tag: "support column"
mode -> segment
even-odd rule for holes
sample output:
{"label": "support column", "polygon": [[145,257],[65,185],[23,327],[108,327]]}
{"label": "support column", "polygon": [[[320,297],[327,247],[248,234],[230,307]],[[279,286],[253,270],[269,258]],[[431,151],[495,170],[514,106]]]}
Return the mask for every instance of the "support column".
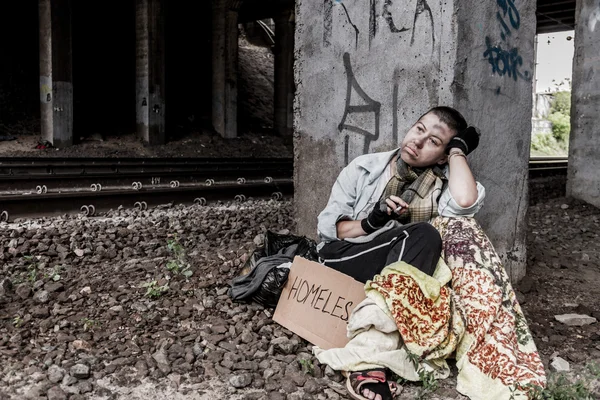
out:
{"label": "support column", "polygon": [[575,49],[573,64],[571,103],[571,130],[569,144],[569,158],[567,188],[567,195],[587,202],[600,208],[600,177],[598,173],[600,166],[600,117],[598,110],[600,99],[600,71],[598,67],[598,54],[600,54],[600,4],[595,0],[578,0],[576,12]]}
{"label": "support column", "polygon": [[164,16],[162,10],[161,0],[136,0],[136,123],[138,136],[147,145],[160,145],[166,143],[165,124],[165,61]]}
{"label": "support column", "polygon": [[238,64],[238,1],[222,0],[213,0],[212,37],[213,50],[212,59],[212,117],[213,127],[223,138],[237,138],[237,86]]}
{"label": "support column", "polygon": [[[499,254],[514,283],[525,275],[526,259],[526,220],[528,205],[528,163],[531,127],[533,50],[536,24],[535,2],[484,2],[473,0],[453,0],[441,2],[418,0],[414,9],[401,10],[381,1],[361,2],[342,2],[327,0],[317,7],[316,2],[302,1],[296,5],[295,82],[301,82],[296,89],[294,108],[294,170],[295,188],[294,203],[298,234],[316,236],[317,215],[325,206],[336,177],[345,165],[361,154],[395,149],[418,118],[432,106],[445,105],[457,108],[472,125],[479,127],[482,133],[479,148],[467,157],[476,177],[486,189],[485,204],[476,216]],[[366,13],[365,3],[371,3],[370,12]],[[590,57],[598,55],[590,50]]]}
{"label": "support column", "polygon": [[293,132],[293,115],[294,81],[293,72],[294,64],[294,13],[288,11],[278,16],[275,20],[275,54],[274,83],[274,127],[276,132],[282,136],[290,136]]}
{"label": "support column", "polygon": [[40,68],[40,87],[41,135],[43,139],[49,141],[56,147],[64,147],[73,145],[73,95],[72,72],[72,53],[71,0],[39,0]]}

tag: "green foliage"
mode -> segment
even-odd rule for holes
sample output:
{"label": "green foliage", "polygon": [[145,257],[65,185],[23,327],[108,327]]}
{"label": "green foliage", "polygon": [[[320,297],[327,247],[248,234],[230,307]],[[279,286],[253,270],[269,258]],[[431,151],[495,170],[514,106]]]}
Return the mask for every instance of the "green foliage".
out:
{"label": "green foliage", "polygon": [[83,318],[79,321],[83,324],[84,331],[91,331],[93,332],[95,328],[100,326],[101,325],[100,321],[93,320],[86,317],[87,318]]}
{"label": "green foliage", "polygon": [[193,273],[190,268],[190,265],[187,261],[187,256],[183,247],[179,242],[176,235],[174,235],[173,239],[167,239],[167,247],[169,251],[175,257],[167,262],[167,269],[174,274],[180,274],[187,278],[191,277]]}
{"label": "green foliage", "polygon": [[298,360],[303,372],[309,375],[314,376],[314,366],[311,360],[305,359],[302,359]]}
{"label": "green foliage", "polygon": [[557,113],[555,112],[561,113],[565,115],[570,115],[571,101],[571,91],[559,91],[554,94],[552,102],[550,106],[550,113]]}
{"label": "green foliage", "polygon": [[[549,376],[546,388],[542,388],[535,385],[525,385],[519,388],[528,393],[528,398],[534,400],[592,400],[597,398],[598,394],[593,392],[592,388],[593,384],[591,381],[600,379],[600,365],[594,362],[587,365],[581,374],[577,375],[574,381],[570,379],[566,373],[555,373]],[[515,400],[514,394],[511,394],[510,400]]]}
{"label": "green foliage", "polygon": [[22,325],[24,321],[22,317],[18,315],[13,318],[13,326],[16,328],[20,328]]}
{"label": "green foliage", "polygon": [[423,386],[421,387],[416,395],[415,399],[419,399],[418,400],[430,398],[430,394],[434,392],[438,389],[438,382],[436,379],[433,371],[428,371],[422,368],[418,371],[419,377]]}
{"label": "green foliage", "polygon": [[156,280],[152,280],[154,281],[147,282],[142,285],[142,287],[148,288],[145,294],[147,297],[153,298],[155,299],[161,296],[166,292],[167,292],[169,288],[168,284],[161,285],[160,286]]}
{"label": "green foliage", "polygon": [[45,274],[45,277],[52,280],[53,281],[59,281],[61,278],[60,272],[64,269],[64,266],[60,265],[56,266],[55,266],[49,274]]}
{"label": "green foliage", "polygon": [[27,280],[32,284],[37,280],[38,266],[38,265],[37,261],[33,259],[35,258],[32,256],[24,256],[23,258],[28,262],[27,269],[28,271],[27,276]]}
{"label": "green foliage", "polygon": [[570,123],[570,115],[559,112],[554,112],[549,115],[548,119],[552,124],[552,133],[555,139],[559,142],[568,143],[571,128]]}
{"label": "green foliage", "polygon": [[[552,124],[552,132],[555,138],[559,142],[563,142],[568,143],[568,140],[570,132],[570,120],[571,98],[571,90],[565,91],[558,91],[554,93],[550,106],[550,112],[548,119]],[[562,81],[558,86],[565,84]]]}
{"label": "green foliage", "polygon": [[566,154],[566,142],[558,142],[552,133],[537,133],[532,136],[531,145],[531,149],[545,155],[549,155]]}
{"label": "green foliage", "polygon": [[552,134],[542,133],[532,134],[531,151],[532,155],[546,155],[550,156],[561,155],[566,155],[568,148],[569,137],[571,129],[570,122],[571,96],[571,81],[568,79],[554,85],[556,90],[553,94],[550,104],[550,112],[547,119],[552,125]]}

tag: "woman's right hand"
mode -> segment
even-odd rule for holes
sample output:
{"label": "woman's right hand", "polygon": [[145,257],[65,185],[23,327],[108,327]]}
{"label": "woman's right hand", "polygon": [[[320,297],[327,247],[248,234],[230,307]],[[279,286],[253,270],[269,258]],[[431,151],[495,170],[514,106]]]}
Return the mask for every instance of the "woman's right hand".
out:
{"label": "woman's right hand", "polygon": [[387,214],[392,216],[392,213],[399,215],[406,213],[409,205],[403,200],[399,196],[392,195],[386,199],[387,209]]}

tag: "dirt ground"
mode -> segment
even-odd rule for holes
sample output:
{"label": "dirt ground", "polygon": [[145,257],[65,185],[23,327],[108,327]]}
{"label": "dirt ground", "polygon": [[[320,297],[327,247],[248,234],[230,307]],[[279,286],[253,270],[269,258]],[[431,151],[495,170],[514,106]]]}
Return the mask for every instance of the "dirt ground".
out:
{"label": "dirt ground", "polygon": [[600,361],[600,324],[596,323],[582,327],[568,326],[555,320],[554,315],[572,313],[588,315],[600,320],[600,249],[599,245],[600,221],[600,210],[583,202],[559,198],[529,207],[528,252],[527,276],[517,287],[521,293],[520,299],[531,329],[543,359],[547,361],[550,356],[555,353],[573,363],[581,363],[591,360]]}
{"label": "dirt ground", "polygon": [[[233,303],[227,294],[229,284],[256,246],[261,244],[266,230],[294,232],[292,202],[252,201],[242,204],[159,208],[143,211],[121,209],[96,217],[67,216],[18,221],[0,227],[0,399],[185,399],[348,399],[341,375],[318,364],[311,354],[311,345],[271,320],[273,310],[258,305]],[[530,206],[528,240],[528,276],[515,287],[545,366],[554,355],[566,359],[575,373],[568,378],[576,383],[585,367],[600,360],[600,324],[570,327],[555,320],[557,314],[576,312],[600,318],[600,265],[598,241],[600,210],[581,202],[559,198]],[[441,381],[438,389],[420,398],[429,399],[466,399],[455,390],[456,378]],[[422,385],[407,383],[399,399],[413,399],[424,393]],[[600,396],[600,373],[588,386]]]}
{"label": "dirt ground", "polygon": [[251,157],[255,158],[268,157],[293,157],[291,138],[287,139],[269,134],[246,133],[237,138],[231,139],[224,139],[219,135],[208,131],[188,133],[185,137],[170,141],[166,145],[150,147],[144,146],[134,133],[120,136],[108,136],[101,139],[87,139],[76,145],[66,148],[35,149],[40,137],[33,135],[20,135],[17,140],[0,142],[0,157],[223,157],[227,158],[240,157]]}
{"label": "dirt ground", "polygon": [[293,157],[292,138],[279,137],[273,131],[274,55],[269,48],[252,45],[242,36],[239,43],[239,63],[238,120],[239,136],[234,139],[224,139],[213,131],[208,117],[189,116],[190,120],[178,121],[166,132],[168,141],[165,145],[149,147],[144,145],[134,132],[115,134],[103,134],[95,133],[81,137],[75,131],[76,145],[66,148],[35,149],[41,139],[40,132],[39,119],[26,119],[5,126],[0,120],[0,136],[14,136],[17,140],[0,141],[0,157],[226,157]]}

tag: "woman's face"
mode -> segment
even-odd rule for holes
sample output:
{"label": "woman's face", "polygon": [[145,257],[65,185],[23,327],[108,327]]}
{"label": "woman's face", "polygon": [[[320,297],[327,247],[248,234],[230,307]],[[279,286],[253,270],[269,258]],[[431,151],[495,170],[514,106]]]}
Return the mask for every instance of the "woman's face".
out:
{"label": "woman's face", "polygon": [[442,164],[447,161],[447,157],[445,153],[446,146],[455,134],[445,123],[441,122],[435,114],[429,113],[421,118],[407,133],[402,141],[400,155],[403,161],[409,165],[415,167],[428,167],[437,164]]}

